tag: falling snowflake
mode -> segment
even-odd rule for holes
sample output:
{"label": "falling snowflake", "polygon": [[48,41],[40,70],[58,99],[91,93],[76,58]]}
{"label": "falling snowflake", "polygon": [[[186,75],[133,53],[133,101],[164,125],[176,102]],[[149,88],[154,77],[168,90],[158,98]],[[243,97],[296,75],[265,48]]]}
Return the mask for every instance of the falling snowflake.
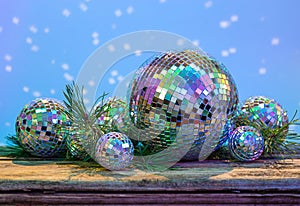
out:
{"label": "falling snowflake", "polygon": [[6,64],[5,69],[7,72],[11,72],[12,70],[12,66],[11,65],[7,65]]}
{"label": "falling snowflake", "polygon": [[8,122],[6,122],[5,125],[6,127],[10,127],[12,125]]}
{"label": "falling snowflake", "polygon": [[130,44],[126,43],[123,45],[124,50],[130,50],[131,48]]}
{"label": "falling snowflake", "polygon": [[204,3],[204,7],[207,8],[208,8],[212,7],[213,3],[212,1],[208,1]]}
{"label": "falling snowflake", "polygon": [[64,73],[64,78],[68,81],[73,81],[74,79],[74,77],[68,73],[66,73],[68,72]]}
{"label": "falling snowflake", "polygon": [[95,85],[95,81],[93,80],[91,80],[88,82],[89,86],[93,87]]}
{"label": "falling snowflake", "polygon": [[237,22],[239,18],[238,15],[232,15],[230,18],[231,22]]}
{"label": "falling snowflake", "polygon": [[110,52],[114,52],[115,50],[115,49],[114,45],[110,44],[109,46],[108,44],[108,49]]}
{"label": "falling snowflake", "polygon": [[98,45],[99,43],[99,39],[93,39],[93,45]]}
{"label": "falling snowflake", "polygon": [[35,97],[40,97],[41,95],[42,94],[38,91],[35,91],[31,94]]}
{"label": "falling snowflake", "polygon": [[84,12],[86,12],[88,9],[87,5],[83,3],[80,3],[79,8]]}
{"label": "falling snowflake", "polygon": [[29,30],[33,33],[37,33],[38,32],[38,28],[36,26],[32,25],[29,27]]}
{"label": "falling snowflake", "polygon": [[16,25],[19,24],[20,21],[18,17],[13,17],[12,21],[14,25],[15,23]]}
{"label": "falling snowflake", "polygon": [[112,24],[112,29],[116,29],[117,28],[116,24]]}
{"label": "falling snowflake", "polygon": [[8,54],[7,53],[4,57],[5,60],[9,62],[10,61],[12,60],[12,56]]}
{"label": "falling snowflake", "polygon": [[35,45],[34,44],[31,48],[32,51],[35,52],[39,51],[39,46]]}
{"label": "falling snowflake", "polygon": [[222,50],[221,52],[221,56],[225,57],[229,56],[229,52],[226,50]]}
{"label": "falling snowflake", "polygon": [[62,15],[66,17],[69,17],[71,14],[70,10],[66,9],[65,8],[62,12]]}
{"label": "falling snowflake", "polygon": [[50,29],[48,27],[44,29],[44,33],[46,33],[46,34],[50,32]]}
{"label": "falling snowflake", "polygon": [[24,85],[23,90],[24,92],[28,93],[29,91],[29,87],[25,86]]}
{"label": "falling snowflake", "polygon": [[67,63],[63,63],[61,66],[62,69],[65,70],[69,70],[69,65]]}
{"label": "falling snowflake", "polygon": [[259,69],[259,74],[262,75],[266,74],[267,70],[267,69],[263,67]]}
{"label": "falling snowflake", "polygon": [[99,35],[98,32],[93,32],[91,36],[94,38],[98,38]]}
{"label": "falling snowflake", "polygon": [[28,44],[32,44],[32,38],[28,37],[26,39],[26,43]]}
{"label": "falling snowflake", "polygon": [[117,82],[112,78],[109,78],[108,80],[109,84],[113,85],[114,84]]}
{"label": "falling snowflake", "polygon": [[55,94],[55,90],[53,89],[51,89],[50,92],[52,95]]}
{"label": "falling snowflake", "polygon": [[197,40],[195,40],[191,43],[193,43],[193,45],[198,47],[199,45],[199,41]]}
{"label": "falling snowflake", "polygon": [[135,9],[131,6],[129,6],[126,11],[128,14],[132,14],[134,10]]}
{"label": "falling snowflake", "polygon": [[275,46],[279,44],[280,40],[278,37],[274,37],[273,39],[272,37],[271,44],[271,45]]}
{"label": "falling snowflake", "polygon": [[142,53],[142,51],[141,50],[138,50],[134,51],[134,52],[136,56],[140,56]]}
{"label": "falling snowflake", "polygon": [[118,17],[122,16],[122,11],[119,9],[117,9],[117,11],[116,9],[114,13],[116,17]]}
{"label": "falling snowflake", "polygon": [[237,52],[237,49],[232,47],[233,48],[229,48],[229,53],[233,54]]}
{"label": "falling snowflake", "polygon": [[229,27],[230,26],[230,22],[228,21],[224,21],[226,20],[222,21],[219,23],[219,26],[224,29]]}
{"label": "falling snowflake", "polygon": [[112,72],[111,70],[111,76],[113,77],[118,75],[118,71],[117,70],[113,70]]}
{"label": "falling snowflake", "polygon": [[0,27],[0,34],[3,30],[3,27]]}
{"label": "falling snowflake", "polygon": [[167,1],[165,0],[160,0],[160,3],[165,3]]}
{"label": "falling snowflake", "polygon": [[121,75],[120,74],[117,78],[118,81],[123,81],[124,79],[125,78]]}

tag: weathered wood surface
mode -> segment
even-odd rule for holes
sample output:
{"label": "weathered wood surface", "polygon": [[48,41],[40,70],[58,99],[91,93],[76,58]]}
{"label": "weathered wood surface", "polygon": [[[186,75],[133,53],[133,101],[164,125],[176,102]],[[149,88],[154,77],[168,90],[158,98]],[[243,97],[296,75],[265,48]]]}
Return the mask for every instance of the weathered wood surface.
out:
{"label": "weathered wood surface", "polygon": [[0,162],[0,203],[5,204],[80,204],[178,204],[219,204],[224,203],[251,204],[300,204],[300,158],[277,162],[270,160],[260,160],[250,163],[243,163],[214,160],[199,162],[191,162],[179,163],[174,167],[164,172],[148,173],[139,170],[124,172],[111,172],[99,167],[86,167],[79,162],[44,161],[30,160],[15,160],[2,158]]}

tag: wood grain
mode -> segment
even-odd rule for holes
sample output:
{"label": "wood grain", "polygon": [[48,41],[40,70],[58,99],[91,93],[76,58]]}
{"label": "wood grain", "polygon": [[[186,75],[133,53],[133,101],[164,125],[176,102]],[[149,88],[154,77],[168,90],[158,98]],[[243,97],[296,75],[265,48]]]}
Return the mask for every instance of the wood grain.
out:
{"label": "wood grain", "polygon": [[284,161],[264,160],[259,160],[252,163],[243,163],[215,160],[209,160],[202,162],[180,162],[172,168],[163,172],[149,173],[138,170],[122,172],[111,172],[95,165],[91,167],[82,166],[81,162],[69,162],[50,160],[45,161],[22,159],[16,160],[2,158],[0,162],[0,204],[34,204],[38,205],[53,204],[138,204],[177,204],[181,205],[192,204],[219,204],[223,203],[230,204],[300,204],[300,159],[289,159]]}

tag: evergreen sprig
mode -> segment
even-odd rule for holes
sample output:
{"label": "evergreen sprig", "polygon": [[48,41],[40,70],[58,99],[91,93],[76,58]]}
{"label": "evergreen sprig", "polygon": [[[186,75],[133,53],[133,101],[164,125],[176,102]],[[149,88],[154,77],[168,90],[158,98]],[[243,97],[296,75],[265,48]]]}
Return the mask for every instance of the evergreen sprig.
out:
{"label": "evergreen sprig", "polygon": [[9,135],[5,137],[7,138],[6,139],[8,144],[5,146],[1,146],[0,152],[0,156],[3,157],[9,157],[18,158],[27,157],[31,157],[31,154],[30,154],[23,149],[17,137],[18,136],[13,135]]}
{"label": "evergreen sprig", "polygon": [[84,99],[84,86],[79,87],[74,81],[71,85],[66,85],[65,91],[63,92],[66,100],[64,102],[67,108],[67,114],[71,120],[73,130],[80,131],[81,135],[85,137],[84,145],[87,152],[92,157],[94,153],[94,148],[97,141],[99,137],[103,135],[109,128],[105,128],[100,126],[96,124],[98,119],[101,115],[105,115],[110,109],[110,104],[105,102],[105,98],[109,93],[104,93],[100,96],[95,101],[90,109],[87,108]]}

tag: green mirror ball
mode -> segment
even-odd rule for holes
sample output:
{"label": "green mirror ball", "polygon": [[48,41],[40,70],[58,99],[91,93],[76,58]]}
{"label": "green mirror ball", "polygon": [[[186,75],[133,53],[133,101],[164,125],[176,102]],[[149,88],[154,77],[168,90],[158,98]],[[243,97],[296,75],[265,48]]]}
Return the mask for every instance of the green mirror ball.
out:
{"label": "green mirror ball", "polygon": [[66,139],[69,134],[69,121],[65,108],[62,103],[55,99],[45,98],[39,98],[34,100],[25,106],[22,110],[17,118],[16,123],[16,132],[18,140],[23,149],[28,152],[32,155],[40,157],[52,157],[59,156],[65,152],[66,147]]}

